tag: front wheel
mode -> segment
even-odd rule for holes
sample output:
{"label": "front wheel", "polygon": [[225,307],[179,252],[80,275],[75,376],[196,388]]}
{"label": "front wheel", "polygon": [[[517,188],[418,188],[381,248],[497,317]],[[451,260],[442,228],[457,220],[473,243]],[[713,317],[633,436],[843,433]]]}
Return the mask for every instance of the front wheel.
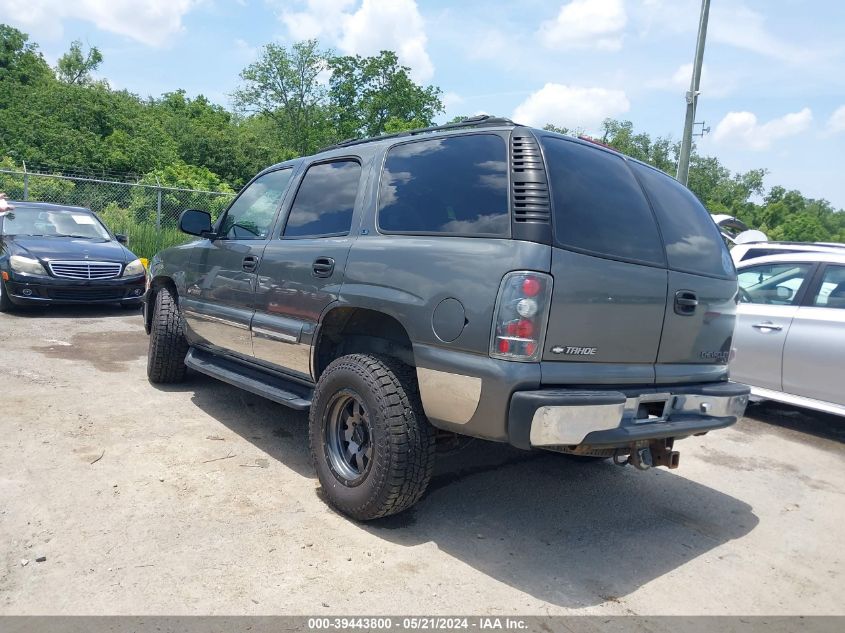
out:
{"label": "front wheel", "polygon": [[434,432],[423,413],[412,368],[390,358],[353,354],[332,361],[317,383],[309,418],[309,434],[311,453],[321,484],[330,503],[343,513],[357,520],[370,520],[401,512],[416,503],[425,491],[431,477],[435,452]]}
{"label": "front wheel", "polygon": [[189,347],[184,332],[182,320],[177,303],[170,289],[164,286],[156,293],[150,333],[147,368],[148,379],[153,383],[177,383],[184,380],[187,368],[184,362]]}

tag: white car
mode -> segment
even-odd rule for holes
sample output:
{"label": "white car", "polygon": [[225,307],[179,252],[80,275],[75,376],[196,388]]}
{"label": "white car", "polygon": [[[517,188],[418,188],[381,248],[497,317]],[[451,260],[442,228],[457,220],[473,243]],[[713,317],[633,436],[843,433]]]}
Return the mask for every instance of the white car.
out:
{"label": "white car", "polygon": [[733,343],[736,353],[731,365],[731,379],[751,386],[752,397],[773,400],[845,416],[845,248],[837,249],[833,253],[809,252],[775,255],[740,261],[738,265],[739,297],[738,312]]}
{"label": "white car", "polygon": [[845,255],[845,244],[827,243],[783,242],[757,241],[753,242],[743,242],[737,243],[731,247],[730,252],[735,265],[739,266],[740,262],[751,259],[773,255],[796,253],[828,253]]}

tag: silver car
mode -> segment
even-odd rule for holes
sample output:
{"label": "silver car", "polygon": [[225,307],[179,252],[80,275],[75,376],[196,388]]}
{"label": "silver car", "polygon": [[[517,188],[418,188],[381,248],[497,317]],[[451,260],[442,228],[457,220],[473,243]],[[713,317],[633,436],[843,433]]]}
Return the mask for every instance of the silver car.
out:
{"label": "silver car", "polygon": [[741,262],[738,266],[739,302],[734,342],[736,355],[731,365],[731,378],[752,387],[752,396],[769,399],[845,416],[845,254],[808,252],[762,257]]}

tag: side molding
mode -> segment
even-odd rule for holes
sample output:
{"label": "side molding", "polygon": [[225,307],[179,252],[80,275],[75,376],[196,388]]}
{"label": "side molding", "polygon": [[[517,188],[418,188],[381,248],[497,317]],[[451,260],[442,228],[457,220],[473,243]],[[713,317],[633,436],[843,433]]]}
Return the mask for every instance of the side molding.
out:
{"label": "side molding", "polygon": [[457,424],[465,424],[471,420],[478,406],[480,399],[482,387],[482,379],[477,377],[464,375],[417,367],[417,375],[423,407],[427,416],[434,419]]}

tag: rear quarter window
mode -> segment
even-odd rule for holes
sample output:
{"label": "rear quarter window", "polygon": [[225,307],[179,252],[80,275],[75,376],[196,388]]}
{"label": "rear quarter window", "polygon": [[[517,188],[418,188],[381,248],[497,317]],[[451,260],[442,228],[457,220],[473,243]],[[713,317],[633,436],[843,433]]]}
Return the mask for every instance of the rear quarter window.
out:
{"label": "rear quarter window", "polygon": [[499,135],[475,134],[416,141],[395,146],[389,149],[384,164],[380,187],[378,221],[379,230],[385,233],[402,233],[480,236],[507,236],[509,232],[507,150],[504,140]]}
{"label": "rear quarter window", "polygon": [[554,229],[557,242],[563,247],[587,253],[646,264],[665,266],[664,251],[653,215],[639,185],[623,159],[608,151],[553,137],[543,137],[542,142],[549,174],[554,216]]}
{"label": "rear quarter window", "polygon": [[669,267],[674,270],[717,277],[731,278],[736,274],[730,255],[711,216],[695,195],[673,178],[653,168],[632,161],[628,162],[639,178],[655,212],[665,245]]}

